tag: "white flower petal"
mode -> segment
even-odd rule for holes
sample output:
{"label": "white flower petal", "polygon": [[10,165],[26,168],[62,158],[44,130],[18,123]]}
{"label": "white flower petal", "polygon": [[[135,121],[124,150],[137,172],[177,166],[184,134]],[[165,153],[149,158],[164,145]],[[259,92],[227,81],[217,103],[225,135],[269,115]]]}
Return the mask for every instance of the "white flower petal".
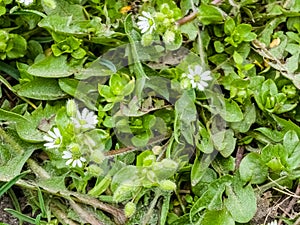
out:
{"label": "white flower petal", "polygon": [[143,16],[139,16],[138,19],[139,20],[141,21],[139,22],[147,22],[148,20],[149,19]]}
{"label": "white flower petal", "polygon": [[192,69],[189,65],[189,74],[190,76],[194,76],[194,70],[192,70]]}
{"label": "white flower petal", "polygon": [[78,119],[82,119],[80,111],[78,110],[76,114]]}
{"label": "white flower petal", "polygon": [[85,162],[86,162],[86,159],[84,157],[80,157],[80,161]]}
{"label": "white flower petal", "polygon": [[197,89],[201,91],[204,91],[204,88],[201,84],[197,84]]}
{"label": "white flower petal", "polygon": [[72,166],[72,167],[76,167],[78,164],[78,167],[82,167],[82,162],[78,159],[77,159],[73,161]]}
{"label": "white flower petal", "polygon": [[189,82],[191,82],[192,88],[194,88],[198,85],[192,80]]}
{"label": "white flower petal", "polygon": [[89,112],[87,108],[84,108],[81,113],[82,117],[82,119],[86,119],[88,115]]}
{"label": "white flower petal", "polygon": [[54,148],[57,146],[53,144],[55,143],[46,143],[43,145],[47,148],[52,149],[50,148]]}
{"label": "white flower petal", "polygon": [[53,132],[49,130],[48,133],[48,135],[54,139],[56,139],[56,134]]}
{"label": "white flower petal", "polygon": [[98,122],[97,117],[94,112],[90,111],[86,108],[84,108],[80,114],[80,111],[77,111],[76,116],[76,118],[72,117],[71,118],[72,122],[73,121],[75,128],[79,129],[81,128],[85,130],[88,129],[94,129],[96,126]]}
{"label": "white flower petal", "polygon": [[207,87],[208,85],[209,84],[203,81],[200,81],[199,84],[204,87]]}
{"label": "white flower petal", "polygon": [[70,165],[73,161],[73,159],[69,159],[66,163],[66,165]]}
{"label": "white flower petal", "polygon": [[205,88],[209,86],[207,82],[206,81],[212,80],[211,73],[210,71],[204,71],[202,67],[199,65],[195,65],[194,67],[190,66],[188,68],[189,73],[187,74],[183,73],[182,77],[187,77],[192,87],[192,88],[196,88],[201,91],[204,91]]}
{"label": "white flower petal", "polygon": [[64,151],[63,154],[62,158],[64,159],[68,159],[72,158],[72,153],[69,151]]}
{"label": "white flower petal", "polygon": [[48,142],[52,142],[55,140],[53,138],[46,135],[42,137],[44,138],[43,139]]}
{"label": "white flower petal", "polygon": [[198,75],[202,74],[202,70],[203,70],[201,66],[200,65],[196,65],[194,69],[195,74],[200,74]]}
{"label": "white flower petal", "polygon": [[141,31],[141,33],[146,33],[148,30],[151,34],[155,28],[155,22],[153,18],[149,12],[142,11],[142,16],[139,16],[138,19],[137,25],[138,27]]}
{"label": "white flower petal", "polygon": [[211,80],[212,80],[212,77],[210,75],[210,71],[206,71],[201,75],[201,79],[206,81]]}
{"label": "white flower petal", "polygon": [[61,137],[61,134],[58,128],[55,128],[53,129],[56,137]]}

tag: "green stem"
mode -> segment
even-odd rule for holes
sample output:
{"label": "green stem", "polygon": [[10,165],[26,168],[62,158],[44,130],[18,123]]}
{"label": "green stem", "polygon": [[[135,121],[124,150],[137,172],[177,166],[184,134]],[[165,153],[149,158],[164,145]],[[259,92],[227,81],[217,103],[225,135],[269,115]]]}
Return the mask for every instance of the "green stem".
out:
{"label": "green stem", "polygon": [[180,197],[179,192],[178,194],[178,190],[175,190],[175,193],[178,200],[181,208],[184,214],[186,213],[186,210],[181,198]]}
{"label": "green stem", "polygon": [[158,200],[161,195],[161,192],[158,188],[155,193],[155,196],[150,205],[149,209],[147,213],[144,217],[144,219],[142,225],[147,225],[152,216],[153,210]]}
{"label": "green stem", "polygon": [[198,52],[200,59],[201,66],[204,68],[206,67],[206,54],[204,50],[203,44],[201,36],[201,33],[199,29],[198,31],[197,41],[198,43]]}
{"label": "green stem", "polygon": [[286,176],[282,176],[284,177],[281,177],[275,180],[270,180],[272,181],[255,189],[255,191],[259,193],[263,193],[269,189],[275,186],[281,187],[281,185],[279,185],[279,182],[283,181],[289,177]]}

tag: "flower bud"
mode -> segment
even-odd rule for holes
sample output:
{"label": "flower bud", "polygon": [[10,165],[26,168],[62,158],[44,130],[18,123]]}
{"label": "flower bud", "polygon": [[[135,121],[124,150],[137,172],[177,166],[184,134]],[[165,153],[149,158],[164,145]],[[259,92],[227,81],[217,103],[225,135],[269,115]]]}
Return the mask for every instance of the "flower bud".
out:
{"label": "flower bud", "polygon": [[75,117],[77,110],[77,106],[74,100],[75,99],[71,99],[67,101],[66,106],[67,115],[70,117]]}
{"label": "flower bud", "polygon": [[124,211],[126,217],[129,218],[134,215],[134,214],[136,211],[136,204],[132,202],[128,202],[125,206]]}
{"label": "flower bud", "polygon": [[91,165],[86,168],[87,169],[87,173],[92,176],[96,177],[100,177],[98,176],[103,173],[103,170],[98,166],[94,164]]}
{"label": "flower bud", "polygon": [[163,180],[159,182],[159,187],[164,190],[167,191],[174,191],[176,188],[176,184],[173,182],[169,180]]}
{"label": "flower bud", "polygon": [[162,151],[162,147],[160,146],[154,146],[152,149],[153,154],[155,155],[159,155]]}
{"label": "flower bud", "polygon": [[144,158],[143,162],[143,166],[151,166],[153,163],[154,162],[156,161],[156,157],[153,155],[148,155],[148,156]]}

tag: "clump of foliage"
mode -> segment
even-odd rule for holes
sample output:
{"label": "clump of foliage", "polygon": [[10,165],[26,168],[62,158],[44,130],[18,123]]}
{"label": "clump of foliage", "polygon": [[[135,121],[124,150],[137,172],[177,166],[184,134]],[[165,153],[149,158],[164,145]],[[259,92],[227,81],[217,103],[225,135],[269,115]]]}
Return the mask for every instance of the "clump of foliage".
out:
{"label": "clump of foliage", "polygon": [[[282,194],[297,189],[300,173],[299,168],[300,154],[299,61],[300,51],[300,1],[246,0],[237,1],[161,0],[150,1],[96,0],[0,0],[0,85],[0,125],[0,196],[9,190],[11,196],[15,196],[13,185],[19,186],[28,200],[33,216],[23,214],[16,200],[16,210],[6,210],[21,220],[34,224],[185,224],[217,225],[254,224],[259,201],[268,190]],[[286,224],[294,224],[298,217],[283,217]],[[269,221],[268,212],[263,213],[258,223]]]}

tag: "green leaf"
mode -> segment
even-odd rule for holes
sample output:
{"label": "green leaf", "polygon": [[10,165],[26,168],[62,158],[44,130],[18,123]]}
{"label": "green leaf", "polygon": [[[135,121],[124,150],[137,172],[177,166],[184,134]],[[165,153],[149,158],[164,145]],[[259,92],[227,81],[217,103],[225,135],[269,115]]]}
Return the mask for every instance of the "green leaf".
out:
{"label": "green leaf", "polygon": [[1,166],[0,175],[0,180],[3,181],[7,181],[7,182],[20,174],[24,165],[30,156],[32,155],[33,151],[39,147],[41,146],[39,146],[34,145],[29,147],[28,147],[25,152],[18,155],[7,161],[6,164]]}
{"label": "green leaf", "polygon": [[[12,209],[6,209],[4,210],[11,214],[15,217],[22,221],[23,221],[33,224],[37,224],[36,222],[36,219],[33,218],[19,212]],[[38,224],[43,225],[47,225],[47,223],[43,221],[40,221]]]}
{"label": "green leaf", "polygon": [[223,209],[219,211],[209,211],[211,210],[206,211],[201,222],[201,225],[235,225],[235,221],[234,220],[230,214],[226,209]]}
{"label": "green leaf", "polygon": [[284,169],[284,165],[287,159],[288,155],[284,148],[281,144],[277,144],[275,145],[268,145],[266,146],[262,149],[261,158],[266,164],[267,166],[273,170],[273,171],[278,172],[282,171]]}
{"label": "green leaf", "polygon": [[230,156],[227,158],[221,157],[219,154],[214,160],[212,163],[212,166],[217,173],[225,175],[230,173],[234,171],[235,169],[235,158],[231,156]]}
{"label": "green leaf", "polygon": [[272,115],[273,119],[281,126],[285,129],[284,130],[293,130],[298,134],[296,135],[300,136],[300,127],[294,123],[292,121],[283,119],[275,115]]}
{"label": "green leaf", "polygon": [[296,132],[292,130],[289,130],[285,135],[283,141],[283,146],[288,155],[287,162],[288,168],[291,170],[296,169],[298,166],[299,168],[300,154],[300,147],[299,138]]}
{"label": "green leaf", "polygon": [[123,168],[117,173],[116,173],[112,180],[111,186],[113,193],[114,191],[113,197],[114,201],[119,202],[131,199],[132,197],[136,195],[136,193],[142,185],[142,180],[139,178],[137,168],[133,166],[127,166]]}
{"label": "green leaf", "polygon": [[181,26],[180,27],[181,32],[187,34],[189,38],[189,40],[195,40],[195,39],[197,36],[198,32],[196,23],[192,22],[194,23],[190,22],[192,23],[188,23],[184,24]]}
{"label": "green leaf", "polygon": [[275,130],[265,127],[261,127],[256,129],[254,129],[260,132],[271,140],[271,141],[276,142],[281,142],[283,140],[285,132],[283,131],[279,131]]}
{"label": "green leaf", "polygon": [[44,58],[37,62],[36,62],[28,68],[27,72],[34,76],[48,78],[52,78],[67,77],[73,74],[77,71],[77,68],[73,66],[72,65],[71,63],[67,61],[67,57],[66,55],[62,55],[58,57],[56,57],[52,55],[49,56]]}
{"label": "green leaf", "polygon": [[215,41],[214,43],[214,47],[217,53],[222,53],[224,50],[224,44],[223,43],[219,41]]}
{"label": "green leaf", "polygon": [[18,95],[21,96],[33,99],[42,100],[55,100],[67,97],[66,93],[62,91],[58,84],[57,80],[54,79],[40,78],[37,77],[36,79],[14,87],[16,90]]}
{"label": "green leaf", "polygon": [[201,149],[199,150],[207,154],[209,154],[213,152],[214,148],[213,143],[211,137],[211,136],[207,130],[203,127],[199,127],[199,134],[201,138],[199,138],[199,142],[197,144],[197,148]]}
{"label": "green leaf", "polygon": [[204,3],[202,3],[199,8],[199,15],[198,17],[202,24],[205,25],[220,23],[223,21],[223,17],[221,11],[221,9],[211,5],[208,5]]}
{"label": "green leaf", "polygon": [[286,150],[289,154],[289,155],[293,153],[296,147],[299,143],[299,138],[297,134],[294,130],[289,130],[284,136],[283,141],[283,145]]}
{"label": "green leaf", "polygon": [[[115,65],[109,60],[103,59],[103,57],[99,57],[99,58],[90,63],[86,68],[82,68],[75,73],[75,78],[80,80],[87,79],[91,77],[101,77],[110,76],[117,72],[117,69]],[[106,82],[107,78],[102,78],[104,79],[99,79],[99,83],[103,83],[102,84]]]}
{"label": "green leaf", "polygon": [[111,177],[109,176],[105,176],[102,180],[91,189],[88,193],[89,195],[97,197],[101,195],[109,186],[111,182]]}
{"label": "green leaf", "polygon": [[137,167],[129,165],[119,170],[113,177],[111,184],[111,189],[114,193],[117,190],[120,185],[124,184],[128,184],[129,186],[130,182],[132,182],[132,186],[139,186],[141,185],[139,181],[138,172],[138,171]]}
{"label": "green leaf", "polygon": [[256,197],[253,189],[250,184],[245,187],[243,187],[243,183],[239,182],[236,182],[231,185],[226,187],[226,194],[228,198],[224,200],[224,204],[227,209],[230,213],[235,221],[241,223],[246,223],[250,221],[252,219],[256,212],[257,208],[256,201]]}
{"label": "green leaf", "polygon": [[176,101],[175,106],[175,111],[177,115],[176,115],[179,120],[180,132],[180,134],[184,136],[185,140],[190,144],[193,145],[194,141],[193,135],[194,135],[195,130],[195,126],[194,122],[195,122],[197,117],[197,113],[196,108],[194,102],[194,96],[191,96],[191,94],[187,92],[184,92],[182,96]]}
{"label": "green leaf", "polygon": [[243,63],[244,59],[243,58],[238,52],[234,51],[233,56],[234,61],[236,64],[240,64],[241,65]]}
{"label": "green leaf", "polygon": [[171,196],[171,192],[168,192],[163,195],[163,202],[161,208],[160,220],[160,224],[166,224],[169,211],[170,205]]}
{"label": "green leaf", "polygon": [[241,179],[247,182],[251,182],[253,184],[260,184],[264,182],[267,179],[268,175],[268,168],[265,164],[263,160],[261,159],[261,155],[257,153],[252,152],[248,154],[242,159],[239,169],[239,171]]}
{"label": "green leaf", "polygon": [[234,19],[230,18],[226,20],[224,26],[224,30],[225,34],[230,35],[234,32],[235,27],[235,23]]}
{"label": "green leaf", "polygon": [[9,34],[10,39],[9,40],[7,44],[8,46],[6,50],[6,55],[9,59],[13,59],[22,57],[25,55],[27,47],[27,42],[23,36],[16,34]]}
{"label": "green leaf", "polygon": [[44,189],[44,190],[48,190],[50,192],[55,193],[62,192],[67,190],[65,186],[65,179],[66,175],[61,175],[63,176],[53,176],[49,178],[40,178],[37,182],[38,186]]}
{"label": "green leaf", "polygon": [[46,123],[51,122],[51,118],[55,115],[61,106],[61,104],[56,104],[55,106],[51,106],[47,104],[43,110],[42,105],[41,105],[34,111],[33,111],[31,115],[27,113],[24,117],[28,120],[26,122],[18,123],[16,125],[16,129],[19,136],[24,140],[29,142],[34,143],[44,142],[43,136],[45,135],[45,131],[42,131],[40,128],[41,125],[46,122]]}
{"label": "green leaf", "polygon": [[242,119],[243,121],[243,114],[240,108],[236,102],[232,100],[228,99],[225,99],[224,101],[225,105],[224,109],[221,110],[220,114],[225,121],[230,122],[240,122]]}
{"label": "green leaf", "polygon": [[[78,18],[76,22],[76,17],[71,16],[73,15],[65,16],[61,16],[57,14],[53,14],[46,17],[41,20],[38,24],[39,26],[44,28],[48,30],[62,33],[67,34],[88,35],[88,28],[91,28],[92,26],[91,22],[87,20],[78,21]],[[81,9],[76,9],[79,10],[83,10]],[[71,13],[73,13],[72,10]]]}
{"label": "green leaf", "polygon": [[13,112],[4,110],[2,109],[0,109],[0,120],[21,123],[23,122],[24,123],[29,121],[23,116]]}
{"label": "green leaf", "polygon": [[234,136],[234,132],[230,129],[222,131],[221,131],[212,135],[212,139],[216,148],[221,154],[225,158],[230,156],[233,152],[235,148],[236,143],[236,139]]}
{"label": "green leaf", "polygon": [[152,76],[146,81],[145,86],[146,87],[151,89],[157,93],[158,94],[162,96],[165,100],[169,100],[169,89],[170,91],[169,85],[168,87],[170,81],[159,76],[159,74],[155,74],[158,75],[153,77]]}
{"label": "green leaf", "polygon": [[131,140],[132,144],[137,147],[141,147],[146,146],[149,141],[149,140],[151,136],[152,135],[147,132],[143,132],[145,133],[140,133],[132,137]]}
{"label": "green leaf", "polygon": [[158,179],[159,180],[163,180],[168,179],[173,176],[176,172],[178,168],[178,163],[171,159],[166,158],[159,162],[154,162],[151,169],[154,173]]}
{"label": "green leaf", "polygon": [[191,183],[192,187],[196,186],[201,180],[206,178],[207,173],[211,173],[207,171],[210,170],[209,167],[212,162],[214,158],[212,154],[210,155],[203,155],[203,157],[201,159],[198,157],[195,158],[192,168],[191,173]]}
{"label": "green leaf", "polygon": [[19,71],[14,67],[10,65],[0,61],[0,71],[2,71],[9,75],[10,76],[17,80],[19,79],[20,75]]}
{"label": "green leaf", "polygon": [[193,10],[194,5],[198,5],[199,4],[199,0],[183,0],[181,1],[180,2],[180,7],[184,15],[188,13],[192,8]]}
{"label": "green leaf", "polygon": [[246,133],[250,129],[251,125],[255,123],[256,119],[256,109],[254,104],[247,104],[245,107],[244,113],[243,120],[239,122],[231,123],[231,128],[235,130],[237,130],[242,133]]}
{"label": "green leaf", "polygon": [[0,16],[4,15],[6,12],[6,7],[2,6],[0,6]]}
{"label": "green leaf", "polygon": [[58,80],[58,83],[60,87],[63,91],[77,99],[81,100],[87,107],[93,110],[97,110],[96,106],[95,108],[97,98],[98,98],[97,84],[92,83],[94,82],[89,82],[79,81],[75,79],[67,78],[62,78]]}
{"label": "green leaf", "polygon": [[232,181],[232,177],[228,175],[226,175],[214,181],[209,185],[208,189],[193,205],[190,212],[190,217],[191,221],[193,221],[193,217],[199,212],[205,209],[206,208],[210,210],[221,210],[223,207],[223,201],[222,196],[226,186],[230,185]]}
{"label": "green leaf", "polygon": [[18,175],[17,175],[6,183],[0,187],[0,197],[14,185],[18,180],[22,178],[30,172],[28,171],[26,171],[22,173]]}
{"label": "green leaf", "polygon": [[[153,155],[154,159],[156,159],[156,158],[151,150],[147,150],[139,154],[136,158],[136,166],[143,166],[144,164],[144,160],[150,157],[152,158]],[[152,163],[152,160],[151,161]]]}

